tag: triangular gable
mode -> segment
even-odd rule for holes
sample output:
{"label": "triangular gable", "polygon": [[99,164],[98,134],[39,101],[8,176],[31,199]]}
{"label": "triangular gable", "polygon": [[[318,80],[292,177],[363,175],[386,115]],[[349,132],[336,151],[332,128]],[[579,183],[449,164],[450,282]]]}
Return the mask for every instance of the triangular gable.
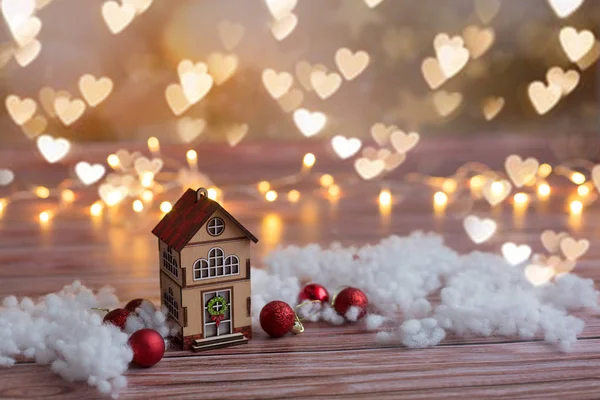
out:
{"label": "triangular gable", "polygon": [[198,201],[196,190],[188,189],[183,195],[175,204],[170,212],[166,214],[153,230],[152,233],[161,240],[174,249],[179,252],[184,248],[198,231],[208,220],[215,211],[219,209],[251,240],[255,243],[259,240],[251,233],[222,207],[216,202],[210,199],[206,196],[202,196]]}

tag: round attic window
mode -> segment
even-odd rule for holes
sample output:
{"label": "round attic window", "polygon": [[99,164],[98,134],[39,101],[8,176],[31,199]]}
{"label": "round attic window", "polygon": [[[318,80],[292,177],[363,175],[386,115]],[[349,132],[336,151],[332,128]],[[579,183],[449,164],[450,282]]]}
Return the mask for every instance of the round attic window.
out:
{"label": "round attic window", "polygon": [[220,218],[216,217],[211,219],[208,223],[207,228],[208,233],[212,236],[218,236],[223,233],[225,226],[224,221]]}

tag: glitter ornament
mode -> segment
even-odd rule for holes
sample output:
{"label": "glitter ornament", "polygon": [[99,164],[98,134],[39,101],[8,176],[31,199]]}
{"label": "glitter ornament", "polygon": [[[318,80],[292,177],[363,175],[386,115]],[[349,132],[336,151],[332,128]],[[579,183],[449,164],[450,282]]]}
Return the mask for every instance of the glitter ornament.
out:
{"label": "glitter ornament", "polygon": [[137,308],[139,308],[143,303],[147,303],[151,304],[155,308],[154,304],[148,300],[140,298],[138,298],[130,301],[125,305],[124,309],[130,311],[131,313],[135,312]]}
{"label": "glitter ornament", "polygon": [[269,335],[276,338],[284,336],[289,332],[297,333],[301,333],[304,329],[295,312],[287,303],[280,301],[271,301],[262,308],[259,318],[262,329]]}
{"label": "glitter ornament", "polygon": [[322,303],[327,303],[329,300],[329,294],[325,287],[318,284],[312,283],[305,286],[299,294],[298,297],[298,304],[308,301],[318,301]]}
{"label": "glitter ornament", "polygon": [[108,312],[103,319],[103,323],[107,324],[111,324],[116,326],[122,330],[124,329],[127,319],[131,313],[125,309],[118,308]]}
{"label": "glitter ornament", "polygon": [[339,292],[332,300],[332,304],[337,313],[345,317],[352,306],[358,308],[358,316],[353,320],[357,320],[363,317],[367,313],[368,301],[366,294],[357,288],[347,287]]}
{"label": "glitter ornament", "polygon": [[129,344],[133,351],[133,362],[142,367],[150,367],[156,364],[163,358],[165,351],[165,343],[163,337],[156,331],[152,329],[141,329],[132,334],[129,340]]}

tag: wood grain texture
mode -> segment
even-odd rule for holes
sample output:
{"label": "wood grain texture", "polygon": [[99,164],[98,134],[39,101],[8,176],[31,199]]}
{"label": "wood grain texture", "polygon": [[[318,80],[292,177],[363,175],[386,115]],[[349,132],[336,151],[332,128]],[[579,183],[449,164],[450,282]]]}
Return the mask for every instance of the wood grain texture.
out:
{"label": "wood grain texture", "polygon": [[[274,340],[257,330],[251,344],[197,354],[171,350],[155,368],[129,370],[130,385],[121,398],[221,398],[224,392],[229,399],[320,398],[354,399],[515,398],[539,399],[560,398],[587,399],[598,398],[600,359],[600,318],[590,310],[576,314],[586,320],[586,328],[571,353],[563,354],[539,340],[526,341],[516,338],[459,338],[450,334],[438,347],[413,351],[397,344],[379,345],[361,323],[336,327],[321,323],[308,325],[306,334]],[[531,204],[524,216],[516,216],[508,203],[494,208],[490,215],[499,222],[499,232],[487,243],[476,247],[466,238],[461,219],[470,211],[489,213],[488,205],[461,199],[449,207],[444,217],[435,218],[431,209],[431,190],[423,185],[407,186],[400,183],[404,172],[416,170],[447,177],[463,162],[478,159],[500,169],[504,158],[517,148],[522,156],[535,155],[546,161],[554,161],[543,141],[495,141],[477,139],[461,145],[455,141],[424,142],[417,147],[403,166],[388,178],[395,184],[396,201],[389,216],[380,215],[376,201],[379,184],[371,182],[358,185],[351,167],[328,156],[324,150],[315,152],[318,160],[315,170],[330,173],[342,184],[343,196],[334,205],[314,190],[318,174],[297,185],[305,196],[297,206],[281,201],[270,204],[233,191],[224,199],[225,207],[261,240],[252,250],[254,265],[260,265],[261,257],[280,244],[330,243],[334,241],[355,245],[373,243],[392,233],[404,235],[416,229],[442,233],[448,245],[461,252],[477,249],[497,252],[506,240],[532,245],[535,251],[542,251],[539,236],[544,229],[567,230],[576,237],[587,237],[593,245],[576,270],[580,275],[600,281],[598,238],[600,217],[597,206],[586,208],[581,221],[571,221],[565,211],[565,194],[573,189],[564,178],[553,183],[556,195],[546,204]],[[78,192],[76,204],[60,209],[51,224],[41,229],[36,214],[55,203],[42,200],[12,203],[0,218],[0,298],[10,294],[36,297],[56,290],[78,278],[91,288],[112,285],[123,302],[140,296],[159,302],[159,279],[156,240],[150,231],[160,217],[154,214],[126,219],[116,226],[106,219],[92,221],[86,210],[95,197],[92,191]],[[220,187],[253,182],[295,172],[304,153],[323,145],[257,143],[233,150],[208,144],[199,154],[200,166]],[[90,399],[102,397],[84,383],[67,383],[46,368],[24,359],[14,367],[0,370],[0,398],[31,398]],[[0,151],[0,167],[9,167],[16,171],[17,183],[45,184],[60,181],[78,159],[101,162],[116,146],[97,145],[76,149],[65,165],[46,166],[34,151]],[[183,160],[186,148],[164,146],[164,153]],[[218,167],[220,158],[234,160]],[[0,188],[0,198],[13,189]],[[168,200],[176,200],[180,193],[174,193]]]}

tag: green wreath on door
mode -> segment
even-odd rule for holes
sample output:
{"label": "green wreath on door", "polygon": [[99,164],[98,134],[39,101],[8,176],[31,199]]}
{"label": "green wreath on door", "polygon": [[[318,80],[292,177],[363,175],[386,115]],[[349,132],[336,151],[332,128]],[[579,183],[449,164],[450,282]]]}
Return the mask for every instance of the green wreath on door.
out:
{"label": "green wreath on door", "polygon": [[[229,308],[229,307],[225,298],[221,296],[215,296],[208,301],[207,305],[207,309],[211,317],[211,320],[215,322],[217,329],[219,326],[221,321],[225,319],[225,314]],[[221,307],[214,307],[218,304]]]}

